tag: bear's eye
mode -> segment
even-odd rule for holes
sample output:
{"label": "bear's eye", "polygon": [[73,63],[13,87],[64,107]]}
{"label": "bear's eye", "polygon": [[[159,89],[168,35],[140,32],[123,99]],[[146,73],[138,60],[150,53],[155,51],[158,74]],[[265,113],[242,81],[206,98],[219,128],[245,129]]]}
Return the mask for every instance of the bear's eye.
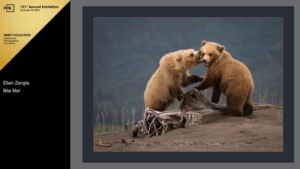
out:
{"label": "bear's eye", "polygon": [[212,56],[211,52],[210,54],[209,52],[209,56]]}
{"label": "bear's eye", "polygon": [[195,55],[193,54],[192,52],[190,55],[191,57]]}

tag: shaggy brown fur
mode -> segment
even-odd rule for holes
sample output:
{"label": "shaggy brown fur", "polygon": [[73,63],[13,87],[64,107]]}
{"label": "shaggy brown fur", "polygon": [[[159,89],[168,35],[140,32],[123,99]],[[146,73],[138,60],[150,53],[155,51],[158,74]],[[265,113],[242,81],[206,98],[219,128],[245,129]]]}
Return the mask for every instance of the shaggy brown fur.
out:
{"label": "shaggy brown fur", "polygon": [[161,59],[159,63],[159,67],[148,81],[144,94],[144,98],[145,106],[158,111],[165,111],[167,107],[171,105],[176,99],[181,100],[183,93],[182,87],[187,87],[194,83],[200,82],[203,80],[203,76],[193,75],[189,75],[188,69],[189,70],[197,66],[202,61],[198,52],[192,49],[187,49],[185,50],[180,50],[164,55]]}
{"label": "shaggy brown fur", "polygon": [[205,41],[202,41],[201,54],[202,60],[205,66],[208,67],[205,77],[200,85],[195,88],[201,91],[208,88],[213,87],[213,90],[211,100],[212,102],[219,103],[222,92],[226,97],[226,103],[228,110],[228,114],[234,116],[241,116],[251,114],[253,111],[253,106],[250,100],[250,98],[254,90],[254,82],[251,73],[247,67],[241,62],[233,58],[229,52],[225,51],[225,46],[219,44],[214,42],[209,42]]}

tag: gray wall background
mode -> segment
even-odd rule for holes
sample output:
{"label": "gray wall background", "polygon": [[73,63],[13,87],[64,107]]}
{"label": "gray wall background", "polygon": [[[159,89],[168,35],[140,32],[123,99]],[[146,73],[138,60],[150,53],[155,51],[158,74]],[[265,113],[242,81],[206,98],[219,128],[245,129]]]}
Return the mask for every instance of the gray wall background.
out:
{"label": "gray wall background", "polygon": [[[154,167],[165,168],[163,167],[178,168],[187,167],[187,164],[120,164],[96,163],[90,164],[82,163],[82,6],[295,6],[295,30],[300,30],[297,15],[299,15],[299,11],[297,11],[296,1],[288,0],[281,2],[277,0],[272,1],[262,0],[257,0],[242,2],[235,0],[220,1],[213,0],[205,2],[201,2],[194,0],[187,0],[183,1],[173,0],[171,3],[164,0],[157,0],[142,2],[135,0],[120,1],[114,0],[105,1],[89,0],[82,1],[78,0],[71,0],[71,85],[72,83],[71,90],[71,168],[85,168],[87,169],[107,167],[117,168],[130,167],[150,167]],[[256,167],[269,168],[281,168],[285,167],[292,168],[297,168],[299,156],[297,151],[295,153],[295,164],[277,164],[225,164],[189,164],[188,167],[197,167],[230,168],[234,167],[251,168]],[[300,125],[296,123],[299,116],[296,112],[299,108],[297,104],[295,104],[295,150],[299,149],[299,137],[297,133],[297,129]],[[296,74],[298,68],[295,65],[295,87],[299,84]],[[299,32],[295,31],[295,45],[296,47],[299,37]],[[299,91],[295,89],[295,103],[297,103]],[[295,63],[299,62],[299,58],[295,57]],[[297,56],[299,52],[295,50],[295,56]]]}

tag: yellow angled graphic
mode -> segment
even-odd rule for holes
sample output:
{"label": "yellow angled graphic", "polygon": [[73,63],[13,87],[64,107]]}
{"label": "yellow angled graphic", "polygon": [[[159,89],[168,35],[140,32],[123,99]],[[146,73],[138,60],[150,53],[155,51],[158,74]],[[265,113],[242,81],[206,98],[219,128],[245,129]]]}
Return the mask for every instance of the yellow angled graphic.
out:
{"label": "yellow angled graphic", "polygon": [[46,24],[51,21],[54,16],[59,13],[70,0],[20,0],[0,0],[0,4],[2,9],[0,11],[0,37],[1,41],[0,46],[0,70],[2,70],[16,55],[31,40],[40,31],[41,31]]}

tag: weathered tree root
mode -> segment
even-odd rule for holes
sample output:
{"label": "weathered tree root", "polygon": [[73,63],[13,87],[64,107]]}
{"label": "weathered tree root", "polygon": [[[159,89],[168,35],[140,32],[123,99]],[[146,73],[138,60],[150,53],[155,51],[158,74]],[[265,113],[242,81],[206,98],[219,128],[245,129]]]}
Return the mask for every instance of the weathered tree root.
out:
{"label": "weathered tree root", "polygon": [[[179,128],[196,125],[201,123],[201,120],[204,115],[209,115],[214,114],[221,115],[226,114],[227,109],[225,105],[220,104],[216,104],[208,100],[196,89],[193,89],[188,92],[184,94],[180,107],[180,110],[171,110],[162,112],[151,109],[147,107],[144,112],[144,118],[136,124],[133,133],[133,137],[136,137],[139,130],[143,133],[147,135],[146,138],[154,136],[162,135],[163,134],[170,129]],[[254,110],[270,108],[279,109],[284,109],[278,106],[266,104],[253,103]]]}
{"label": "weathered tree root", "polygon": [[190,123],[185,123],[184,119],[195,119],[193,118],[184,118],[184,116],[193,116],[193,114],[189,114],[187,113],[185,114],[180,111],[176,110],[168,112],[168,111],[161,112],[151,109],[147,107],[145,110],[144,114],[144,118],[136,125],[132,136],[136,137],[137,135],[138,130],[140,130],[145,134],[147,134],[147,137],[151,137],[155,135],[157,136],[163,134],[168,130],[172,128],[184,127],[185,125]]}

